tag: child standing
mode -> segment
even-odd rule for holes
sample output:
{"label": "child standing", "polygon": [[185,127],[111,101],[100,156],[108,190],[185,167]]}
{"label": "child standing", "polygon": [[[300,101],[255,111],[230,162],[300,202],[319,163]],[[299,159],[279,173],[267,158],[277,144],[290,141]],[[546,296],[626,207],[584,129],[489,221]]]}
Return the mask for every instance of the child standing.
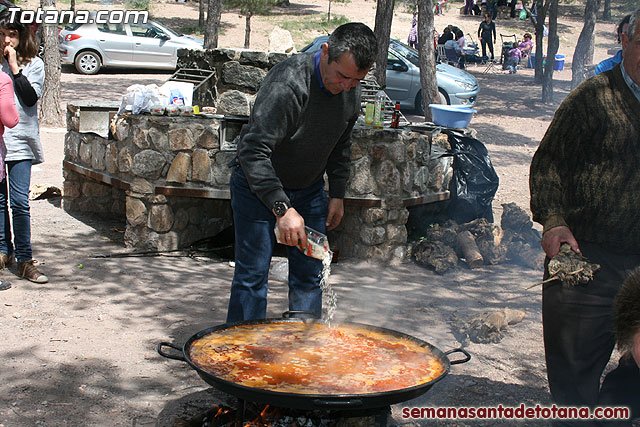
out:
{"label": "child standing", "polygon": [[512,74],[517,72],[517,67],[522,57],[522,53],[520,49],[518,49],[518,43],[513,43],[512,48],[508,52],[508,58],[504,65],[509,69],[509,73]]}

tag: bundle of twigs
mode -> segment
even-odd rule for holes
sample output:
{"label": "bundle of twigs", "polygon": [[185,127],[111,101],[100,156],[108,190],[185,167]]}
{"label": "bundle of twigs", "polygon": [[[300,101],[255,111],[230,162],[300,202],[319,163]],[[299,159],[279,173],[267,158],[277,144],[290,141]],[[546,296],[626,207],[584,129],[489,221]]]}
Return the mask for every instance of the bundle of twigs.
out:
{"label": "bundle of twigs", "polygon": [[549,278],[541,282],[533,284],[525,289],[530,289],[536,286],[555,280],[560,280],[565,286],[575,286],[586,283],[593,279],[594,273],[600,269],[600,265],[589,262],[587,258],[580,254],[573,251],[568,243],[563,243],[560,248],[558,254],[551,259],[548,264]]}

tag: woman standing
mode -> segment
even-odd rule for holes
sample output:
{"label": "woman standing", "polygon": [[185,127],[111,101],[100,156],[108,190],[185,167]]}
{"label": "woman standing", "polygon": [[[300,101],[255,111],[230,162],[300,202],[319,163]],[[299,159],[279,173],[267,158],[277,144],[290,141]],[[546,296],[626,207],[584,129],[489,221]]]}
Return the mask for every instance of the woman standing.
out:
{"label": "woman standing", "polygon": [[[37,55],[38,47],[33,32],[27,27],[18,23],[10,23],[0,28],[0,40],[4,44],[2,70],[13,78],[16,104],[20,119],[18,125],[4,133],[4,140],[7,148],[6,161],[6,176],[0,183],[0,268],[8,267],[15,256],[18,266],[18,275],[36,283],[46,283],[49,279],[38,270],[32,257],[29,197],[31,166],[43,162],[43,154],[39,136],[37,101],[41,95],[44,79],[44,63]],[[13,243],[9,218],[7,194],[10,199],[13,228]]]}
{"label": "woman standing", "polygon": [[478,31],[478,37],[480,38],[482,49],[482,56],[486,58],[486,47],[488,46],[489,50],[491,54],[491,60],[494,60],[494,50],[493,45],[496,41],[496,31],[495,24],[492,20],[490,13],[485,13],[484,16],[485,20],[481,22]]}

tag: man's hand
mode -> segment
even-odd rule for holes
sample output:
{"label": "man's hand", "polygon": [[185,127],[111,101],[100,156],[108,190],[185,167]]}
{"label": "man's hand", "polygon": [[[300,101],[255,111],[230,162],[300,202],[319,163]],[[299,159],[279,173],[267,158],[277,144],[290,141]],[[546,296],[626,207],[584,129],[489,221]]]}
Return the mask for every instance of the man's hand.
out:
{"label": "man's hand", "polygon": [[560,245],[565,242],[568,243],[575,253],[581,253],[577,242],[570,229],[565,226],[558,226],[550,229],[543,234],[541,245],[545,253],[549,258],[553,258],[559,251]]}
{"label": "man's hand", "polygon": [[302,243],[302,247],[306,248],[307,244],[307,240],[305,230],[304,218],[292,207],[286,211],[285,215],[277,218],[277,225],[280,232],[280,241],[284,244],[291,246],[296,246],[300,240]]}
{"label": "man's hand", "polygon": [[328,213],[326,221],[327,230],[332,230],[336,228],[340,223],[344,215],[344,210],[343,199],[335,198],[329,198],[328,207]]}

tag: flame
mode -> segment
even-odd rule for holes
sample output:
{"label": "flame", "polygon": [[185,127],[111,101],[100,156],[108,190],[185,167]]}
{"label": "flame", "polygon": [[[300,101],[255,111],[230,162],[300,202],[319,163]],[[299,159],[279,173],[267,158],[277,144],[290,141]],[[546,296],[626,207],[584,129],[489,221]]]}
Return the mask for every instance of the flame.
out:
{"label": "flame", "polygon": [[[258,415],[251,421],[244,421],[241,427],[268,427],[273,426],[275,422],[279,420],[285,413],[285,409],[272,407],[269,405],[265,405],[262,409],[255,407],[249,410],[251,412]],[[219,407],[212,419],[217,421],[221,425],[235,425],[229,417],[236,413],[234,409],[226,407]]]}

